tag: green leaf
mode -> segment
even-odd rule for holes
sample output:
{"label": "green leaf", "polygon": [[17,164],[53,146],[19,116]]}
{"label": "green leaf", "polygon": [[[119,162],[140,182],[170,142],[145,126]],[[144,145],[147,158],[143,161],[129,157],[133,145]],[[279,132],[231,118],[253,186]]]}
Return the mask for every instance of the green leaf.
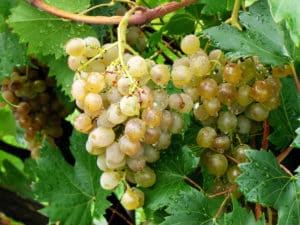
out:
{"label": "green leaf", "polygon": [[189,14],[176,14],[172,16],[168,22],[165,27],[165,29],[168,33],[169,34],[187,34],[193,32],[193,31],[195,28],[195,22],[193,17]]}
{"label": "green leaf", "polygon": [[186,145],[182,148],[178,148],[179,145],[174,146],[162,153],[159,161],[153,166],[157,176],[157,180],[154,186],[150,188],[145,189],[146,199],[146,207],[152,209],[158,209],[169,204],[170,200],[178,195],[178,190],[184,191],[185,190],[189,190],[190,186],[185,182],[185,177],[190,173],[197,167],[199,160]]}
{"label": "green leaf", "polygon": [[283,20],[284,20],[290,32],[290,34],[293,40],[298,47],[300,44],[300,19],[299,15],[300,11],[300,5],[298,0],[291,0],[287,1],[283,0],[269,0],[269,2],[271,10],[272,15],[274,19],[277,23]]}
{"label": "green leaf", "polygon": [[32,182],[22,171],[13,164],[16,161],[12,161],[4,160],[2,163],[2,167],[0,164],[0,186],[4,187],[9,190],[17,193],[27,198],[33,198],[33,194],[31,191],[31,186],[30,186]]}
{"label": "green leaf", "polygon": [[49,70],[49,76],[53,76],[56,78],[57,82],[57,86],[60,86],[62,90],[65,94],[71,98],[71,87],[74,77],[74,71],[70,70],[67,63],[67,57],[62,57],[58,59],[53,58],[55,57],[50,57],[48,62]]}
{"label": "green leaf", "polygon": [[16,0],[1,0],[0,3],[0,15],[4,15],[2,16],[7,17],[10,13],[10,11],[9,13],[10,9],[16,5]]}
{"label": "green leaf", "polygon": [[204,9],[203,7],[202,13],[208,15],[215,15],[219,13],[221,13],[219,14],[225,13],[230,10],[231,10],[234,2],[233,0],[217,0],[213,1],[209,0],[202,0],[201,3],[205,4]]}
{"label": "green leaf", "polygon": [[91,225],[93,217],[100,218],[100,216],[104,214],[106,208],[107,208],[111,205],[106,199],[111,192],[101,189],[99,181],[100,175],[100,171],[96,165],[96,157],[89,155],[85,149],[85,143],[87,139],[86,135],[74,132],[71,138],[71,151],[76,161],[75,166],[69,165],[63,158],[58,149],[55,148],[46,142],[46,144],[41,151],[41,155],[31,167],[31,171],[35,172],[39,180],[34,184],[34,191],[39,201],[48,202],[50,203],[41,211],[50,218],[49,224],[59,220],[62,225]]}
{"label": "green leaf", "polygon": [[292,147],[296,148],[300,148],[300,127],[298,128],[297,128],[296,132],[297,136],[296,137],[291,145]]}
{"label": "green leaf", "polygon": [[240,15],[240,22],[246,29],[242,32],[227,24],[223,24],[219,26],[210,28],[204,31],[212,40],[216,42],[217,47],[222,49],[228,51],[227,56],[234,59],[256,55],[259,56],[260,62],[275,65],[282,65],[291,61],[290,57],[284,45],[284,34],[278,25],[276,25],[271,16],[269,10],[267,3],[264,1],[258,1],[249,8],[249,12],[242,12]]}
{"label": "green leaf", "polygon": [[45,2],[52,6],[56,7],[63,10],[73,12],[81,12],[88,8],[90,5],[90,1],[88,0],[72,0],[72,3],[69,2],[64,0],[45,0]]}
{"label": "green leaf", "polygon": [[20,41],[24,43],[29,43],[28,48],[29,54],[44,55],[49,55],[54,54],[58,58],[64,55],[64,46],[66,42],[70,39],[74,37],[79,37],[94,36],[95,34],[90,26],[63,20],[43,12],[23,2],[16,7],[12,10],[12,14],[9,18],[9,24],[20,37]]}
{"label": "green leaf", "polygon": [[[263,151],[256,151],[250,150],[246,153],[251,163],[245,163],[240,165],[242,173],[237,179],[238,186],[245,197],[247,201],[259,203],[265,206],[270,206],[278,210],[278,225],[299,224],[300,218],[300,195],[299,197],[300,189],[300,175],[292,176],[287,175],[280,167],[275,157],[271,152]],[[300,169],[298,168],[297,172],[299,173]]]}
{"label": "green leaf", "polygon": [[0,81],[1,79],[2,81],[3,77],[9,76],[14,66],[20,67],[25,66],[28,62],[29,61],[26,55],[26,48],[24,44],[19,44],[19,41],[17,36],[13,34],[9,33],[0,33]]}
{"label": "green leaf", "polygon": [[282,150],[286,148],[292,141],[296,137],[295,131],[300,125],[300,120],[299,122],[300,114],[300,96],[295,85],[293,78],[290,77],[288,78],[281,79],[282,84],[282,88],[280,96],[281,96],[281,102],[280,106],[276,109],[271,111],[269,116],[269,120],[270,124],[273,128],[273,131],[269,137],[268,140]]}
{"label": "green leaf", "polygon": [[246,208],[241,207],[238,201],[234,198],[232,200],[233,207],[233,211],[224,215],[224,225],[265,225],[264,219],[262,216],[257,222],[256,220],[253,213],[252,212],[248,212]]}
{"label": "green leaf", "polygon": [[9,108],[10,107],[6,106],[0,108],[0,116],[1,120],[0,125],[0,139],[2,136],[11,135],[15,135],[16,133],[16,124],[15,119],[12,112]]}
{"label": "green leaf", "polygon": [[214,221],[214,216],[218,210],[224,197],[219,198],[215,198],[211,199],[204,195],[203,193],[192,188],[190,188],[183,192],[179,193],[175,199],[169,203],[168,207],[166,208],[166,212],[170,214],[169,216],[165,217],[165,221],[161,225],[186,225],[188,221],[188,225],[209,225],[216,224]]}

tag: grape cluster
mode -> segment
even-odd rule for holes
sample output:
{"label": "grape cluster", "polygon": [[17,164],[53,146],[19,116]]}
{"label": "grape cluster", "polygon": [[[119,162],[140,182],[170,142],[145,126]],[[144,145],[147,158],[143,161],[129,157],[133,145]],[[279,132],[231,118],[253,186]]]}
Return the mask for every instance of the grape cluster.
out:
{"label": "grape cluster", "polygon": [[[41,138],[55,139],[61,136],[63,132],[61,125],[61,119],[67,115],[67,110],[56,95],[55,90],[56,80],[52,77],[47,77],[48,69],[39,63],[33,61],[35,67],[27,67],[23,69],[15,69],[10,75],[10,77],[4,78],[2,81],[1,88],[2,96],[11,108],[15,117],[19,124],[24,130],[24,138],[28,144],[28,148],[31,152],[32,157],[37,157],[39,154],[39,149],[41,142]],[[39,140],[38,136],[41,137]]]}
{"label": "grape cluster", "polygon": [[[103,172],[100,179],[101,188],[112,190],[122,181],[127,187],[121,201],[125,208],[130,210],[142,206],[144,201],[144,195],[138,187],[151,187],[156,181],[155,171],[148,165],[159,160],[161,150],[168,148],[171,142],[171,134],[181,133],[184,124],[181,114],[193,112],[194,117],[203,125],[197,136],[197,142],[200,147],[207,149],[203,155],[208,172],[218,177],[222,176],[227,172],[228,182],[234,182],[235,177],[240,173],[237,166],[229,166],[225,152],[240,162],[247,160],[244,152],[249,146],[242,144],[233,149],[236,142],[233,134],[237,133],[243,137],[255,131],[258,123],[267,118],[270,110],[276,108],[279,103],[279,91],[281,86],[278,79],[270,75],[268,70],[252,58],[234,62],[228,61],[220,49],[213,50],[208,54],[201,48],[199,39],[193,35],[188,35],[181,41],[181,49],[186,55],[173,62],[172,69],[166,64],[157,64],[150,60],[137,55],[126,53],[120,56],[118,52],[118,46],[113,43],[106,44],[102,46],[98,40],[92,37],[72,39],[64,46],[69,57],[68,61],[70,69],[75,70],[75,77],[71,90],[72,95],[82,113],[74,119],[74,127],[81,132],[88,134],[86,149],[89,153],[98,156],[97,165]],[[165,87],[171,82],[180,92],[169,94],[165,91]],[[136,187],[129,186],[136,183]]]}

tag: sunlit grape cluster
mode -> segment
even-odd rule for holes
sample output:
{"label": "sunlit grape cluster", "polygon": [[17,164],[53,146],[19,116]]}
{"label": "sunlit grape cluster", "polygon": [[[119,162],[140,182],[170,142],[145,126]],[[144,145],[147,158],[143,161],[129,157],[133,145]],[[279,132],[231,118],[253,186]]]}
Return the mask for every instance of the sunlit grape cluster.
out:
{"label": "sunlit grape cluster", "polygon": [[[155,63],[138,55],[125,54],[119,55],[117,43],[110,43],[102,46],[98,40],[92,37],[71,39],[65,46],[66,51],[69,56],[68,62],[70,69],[76,71],[71,93],[82,113],[74,119],[74,127],[83,133],[89,134],[85,149],[90,153],[98,156],[97,165],[103,172],[100,179],[101,188],[112,190],[122,181],[127,187],[121,201],[126,209],[135,209],[143,205],[144,196],[139,187],[151,187],[156,181],[155,171],[148,165],[160,159],[160,151],[168,148],[171,142],[171,135],[175,133],[181,133],[184,125],[182,114],[193,112],[194,117],[203,125],[198,134],[196,141],[201,148],[207,149],[203,155],[204,161],[209,173],[217,177],[221,177],[227,173],[239,174],[238,167],[230,166],[224,153],[226,152],[239,162],[247,160],[243,150],[250,147],[241,143],[238,147],[235,134],[241,135],[240,140],[255,130],[258,123],[266,119],[270,111],[278,106],[279,102],[280,80],[270,75],[270,71],[256,61],[255,57],[233,62],[226,59],[222,51],[218,50],[213,50],[208,54],[201,48],[199,39],[193,35],[187,35],[181,42],[181,49],[186,55],[176,60],[172,66]],[[171,84],[178,90],[170,94],[166,92],[165,87]],[[228,176],[229,182],[234,182],[234,178]]]}
{"label": "sunlit grape cluster", "polygon": [[55,88],[56,82],[54,78],[48,76],[48,69],[44,66],[32,60],[34,67],[26,67],[22,69],[16,69],[11,73],[10,77],[4,78],[2,81],[1,88],[2,96],[11,108],[16,119],[20,127],[24,129],[24,138],[28,145],[27,147],[31,152],[32,157],[37,157],[39,154],[39,149],[42,139],[47,138],[48,140],[60,137],[63,133],[63,130],[61,126],[61,121],[67,114],[67,110],[61,101],[60,101],[55,92]]}

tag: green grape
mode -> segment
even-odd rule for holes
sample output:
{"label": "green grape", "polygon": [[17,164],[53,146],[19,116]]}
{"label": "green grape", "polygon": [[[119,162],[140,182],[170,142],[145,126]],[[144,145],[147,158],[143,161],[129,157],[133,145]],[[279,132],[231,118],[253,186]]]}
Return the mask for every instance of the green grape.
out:
{"label": "green grape", "polygon": [[225,105],[229,106],[229,105],[233,104],[236,100],[237,95],[237,91],[234,85],[230,83],[223,83],[219,85],[218,96],[219,101]]}
{"label": "green grape", "polygon": [[141,206],[140,199],[140,194],[129,189],[127,189],[124,193],[122,197],[121,198],[121,203],[126,210],[134,210]]}
{"label": "green grape", "polygon": [[151,68],[150,73],[152,81],[158,85],[162,86],[167,85],[170,79],[171,74],[170,76],[169,66],[162,64],[157,64]]}
{"label": "green grape", "polygon": [[226,64],[223,69],[222,73],[224,80],[228,82],[233,84],[237,84],[240,80],[242,76],[242,70],[239,65],[239,64],[234,63],[230,62],[231,63]]}
{"label": "green grape", "polygon": [[250,97],[251,87],[248,85],[243,85],[239,87],[238,90],[236,98],[237,102],[242,106],[246,106],[253,102],[253,100],[251,96]]}
{"label": "green grape", "polygon": [[232,152],[232,156],[240,162],[240,163],[247,162],[249,161],[247,157],[245,152],[246,150],[250,150],[252,148],[248,145],[246,144],[242,144],[240,145],[235,147]]}
{"label": "green grape", "polygon": [[191,55],[196,52],[200,49],[200,42],[198,38],[195,35],[191,34],[190,35],[186,35],[182,40],[180,44],[180,47],[183,52],[188,55]]}
{"label": "green grape", "polygon": [[269,83],[263,80],[257,80],[252,86],[250,94],[252,98],[258,102],[267,102],[272,96],[272,88]]}
{"label": "green grape", "polygon": [[214,140],[217,136],[216,130],[210,127],[204,127],[200,129],[197,135],[196,141],[199,146],[205,148],[210,148],[212,145]]}
{"label": "green grape", "polygon": [[178,65],[180,66],[173,67],[171,74],[171,76],[174,86],[178,88],[182,88],[183,86],[188,84],[191,80],[193,75],[190,69],[187,67],[183,65]]}
{"label": "green grape", "polygon": [[79,38],[74,38],[72,39],[71,39],[66,43],[65,48],[66,53],[71,56],[81,56],[85,51],[85,41],[83,39]]}
{"label": "green grape", "polygon": [[207,79],[202,80],[199,85],[198,88],[200,96],[204,97],[206,99],[211,99],[215,97],[218,93],[218,85],[216,81],[214,79],[210,78],[205,78]]}
{"label": "green grape", "polygon": [[235,184],[235,181],[237,177],[241,174],[241,171],[238,166],[234,165],[236,166],[232,166],[227,169],[226,176],[229,183],[234,184]]}
{"label": "green grape", "polygon": [[230,148],[231,144],[231,142],[228,136],[226,135],[221,135],[223,136],[219,136],[214,139],[212,144],[212,148],[216,151],[220,153],[223,153]]}
{"label": "green grape", "polygon": [[256,121],[263,121],[268,118],[269,113],[269,109],[264,105],[261,103],[253,103],[246,109],[246,113],[245,115],[249,118]]}
{"label": "green grape", "polygon": [[212,154],[208,156],[206,166],[208,170],[209,173],[218,177],[220,177],[226,173],[228,166],[228,162],[226,157],[222,154],[221,154],[215,153],[217,154]]}
{"label": "green grape", "polygon": [[221,104],[219,100],[217,99],[219,98],[215,98],[211,99],[206,99],[203,101],[203,105],[205,110],[209,116],[213,116],[217,114],[220,110],[221,108]]}
{"label": "green grape", "polygon": [[231,132],[235,130],[237,126],[237,117],[232,113],[228,111],[226,112],[221,112],[218,119],[217,123],[218,129],[220,129],[222,132],[227,133]]}
{"label": "green grape", "polygon": [[113,171],[106,171],[102,173],[100,179],[100,184],[103,189],[107,190],[111,190],[115,188],[116,188],[119,183],[120,179],[121,181],[121,176],[119,172]]}
{"label": "green grape", "polygon": [[156,176],[155,172],[149,167],[147,166],[142,169],[142,170],[135,173],[135,180],[138,185],[142,187],[149,187],[153,186],[156,181]]}
{"label": "green grape", "polygon": [[100,47],[100,43],[98,39],[94,37],[87,37],[82,40],[85,42],[85,49],[83,53],[86,57],[93,57],[97,55],[99,51]]}

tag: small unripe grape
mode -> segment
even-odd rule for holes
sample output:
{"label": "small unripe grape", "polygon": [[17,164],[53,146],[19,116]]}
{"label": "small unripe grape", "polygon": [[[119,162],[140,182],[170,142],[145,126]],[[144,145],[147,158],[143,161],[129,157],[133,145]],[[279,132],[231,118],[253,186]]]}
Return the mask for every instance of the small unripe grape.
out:
{"label": "small unripe grape", "polygon": [[188,55],[190,55],[196,52],[200,49],[200,42],[198,38],[195,35],[191,34],[190,35],[186,35],[182,40],[180,44],[180,47],[183,52]]}
{"label": "small unripe grape", "polygon": [[131,75],[132,76],[136,78],[140,78],[149,74],[147,62],[140,56],[134,56],[130,58],[127,63],[128,69],[128,70]]}
{"label": "small unripe grape", "polygon": [[248,85],[243,85],[239,87],[238,90],[236,98],[237,102],[242,106],[246,106],[253,102],[253,100],[251,96],[250,97],[251,87]]}
{"label": "small unripe grape", "polygon": [[139,36],[140,32],[139,28],[136,26],[132,26],[128,27],[128,28],[126,32],[126,40],[129,45],[135,45],[136,42]]}
{"label": "small unripe grape", "polygon": [[240,64],[233,63],[231,62],[227,64],[224,67],[222,72],[224,80],[230,83],[234,84],[238,83],[241,79],[242,75],[242,70],[239,65]]}
{"label": "small unripe grape", "polygon": [[261,103],[252,103],[246,110],[246,116],[253,120],[258,121],[263,121],[268,118],[269,112],[269,110],[266,106]]}
{"label": "small unripe grape", "polygon": [[120,103],[120,108],[122,113],[127,116],[132,116],[139,115],[140,110],[140,106],[138,97],[134,95],[130,96],[125,96],[121,98]]}
{"label": "small unripe grape", "polygon": [[235,181],[237,177],[241,174],[241,171],[238,166],[233,166],[229,167],[226,173],[226,176],[229,183],[234,184],[235,184]]}
{"label": "small unripe grape", "polygon": [[95,146],[100,147],[106,147],[112,144],[115,139],[115,134],[113,130],[111,128],[97,127],[90,133],[88,138]]}
{"label": "small unripe grape", "polygon": [[100,43],[98,39],[94,37],[87,37],[83,40],[85,43],[85,50],[83,54],[87,57],[92,57],[96,56],[98,52],[100,47]]}
{"label": "small unripe grape", "polygon": [[250,119],[249,119],[245,116],[243,115],[241,115],[237,117],[238,121],[237,128],[237,132],[241,134],[246,134],[250,133],[251,129],[251,123]]}
{"label": "small unripe grape", "polygon": [[199,146],[205,148],[210,148],[212,145],[214,140],[217,136],[216,130],[210,127],[204,127],[200,129],[197,135],[196,141]]}
{"label": "small unripe grape", "polygon": [[218,96],[219,101],[225,105],[229,106],[229,105],[233,104],[233,103],[236,99],[237,93],[236,88],[232,85],[234,84],[228,83],[223,83],[219,85]]}
{"label": "small unripe grape", "polygon": [[237,126],[237,117],[232,113],[228,111],[226,112],[224,112],[220,113],[217,123],[218,129],[220,129],[222,132],[227,133],[232,132]]}
{"label": "small unripe grape", "polygon": [[120,179],[121,181],[121,176],[119,172],[111,171],[106,171],[101,174],[100,180],[100,184],[103,189],[107,190],[111,190],[117,187],[119,183]]}
{"label": "small unripe grape", "polygon": [[152,108],[148,108],[143,111],[142,116],[143,122],[144,120],[148,127],[156,127],[160,125],[162,120],[162,112],[159,110]]}
{"label": "small unripe grape", "polygon": [[220,62],[222,64],[223,64],[225,60],[224,59],[224,52],[223,54],[222,50],[219,49],[215,49],[211,51],[208,56],[209,56],[209,59],[212,60]]}
{"label": "small unripe grape", "polygon": [[157,64],[151,68],[150,73],[152,81],[158,85],[162,86],[167,85],[170,79],[170,74],[169,67],[167,65],[161,64]]}
{"label": "small unripe grape", "polygon": [[83,39],[79,38],[75,38],[71,39],[66,43],[65,48],[66,53],[71,56],[79,56],[83,54],[85,50],[85,43]]}
{"label": "small unripe grape", "polygon": [[172,113],[168,110],[163,110],[162,113],[162,118],[161,122],[160,127],[162,131],[166,131],[170,129],[172,127],[174,120]]}
{"label": "small unripe grape", "polygon": [[228,167],[228,162],[226,158],[223,154],[213,154],[208,156],[206,165],[209,173],[218,177],[220,177],[225,174],[226,171]]}
{"label": "small unripe grape", "polygon": [[106,93],[107,100],[112,104],[115,103],[119,103],[120,99],[121,101],[122,96],[116,87],[113,87],[109,89]]}
{"label": "small unripe grape", "polygon": [[193,75],[192,74],[191,70],[187,67],[182,65],[180,66],[173,67],[173,69],[171,73],[171,78],[172,76],[173,83],[175,87],[180,88],[184,86],[182,85],[187,85],[191,80]]}
{"label": "small unripe grape", "polygon": [[133,118],[129,120],[128,120],[125,126],[124,134],[131,140],[136,141],[144,138],[146,130],[146,123],[142,120],[138,118]]}
{"label": "small unripe grape", "polygon": [[159,160],[160,156],[160,151],[154,148],[152,145],[145,144],[143,145],[144,151],[144,156],[147,162],[152,163],[157,162],[155,161]]}
{"label": "small unripe grape", "polygon": [[176,59],[173,64],[173,68],[181,65],[188,67],[190,66],[190,61],[189,57],[183,56],[183,57]]}
{"label": "small unripe grape", "polygon": [[246,162],[250,161],[249,160],[246,155],[245,151],[248,150],[252,149],[251,148],[249,145],[245,144],[241,144],[241,145],[235,147],[232,152],[233,157],[239,161],[241,163]]}
{"label": "small unripe grape", "polygon": [[119,140],[120,149],[123,153],[127,155],[132,156],[138,153],[142,148],[141,143],[138,141],[134,141],[129,139],[127,136],[123,135]]}
{"label": "small unripe grape", "polygon": [[179,113],[173,112],[172,113],[174,119],[172,127],[170,128],[170,132],[174,134],[180,134],[182,132],[184,125],[184,121]]}
{"label": "small unripe grape", "polygon": [[193,111],[193,113],[196,119],[200,121],[202,121],[208,119],[210,115],[208,113],[205,108],[203,104],[201,105],[199,104],[195,104]]}
{"label": "small unripe grape", "polygon": [[104,65],[109,66],[111,63],[112,62],[118,58],[118,49],[117,45],[116,45],[112,47],[111,48],[112,44],[110,43],[103,45],[103,48],[108,50],[103,54],[103,61]]}
{"label": "small unripe grape", "polygon": [[156,176],[155,172],[149,167],[147,166],[142,169],[142,170],[137,172],[135,175],[135,180],[138,185],[142,187],[149,187],[153,186],[156,181]]}
{"label": "small unripe grape", "polygon": [[202,80],[199,85],[198,88],[200,96],[207,99],[211,99],[215,97],[218,93],[218,85],[216,81],[214,79],[210,78],[205,78],[207,79]]}
{"label": "small unripe grape", "polygon": [[220,153],[223,153],[230,148],[231,142],[228,136],[226,135],[222,135],[224,136],[219,136],[214,139],[212,146],[213,149]]}
{"label": "small unripe grape", "polygon": [[105,72],[105,66],[102,59],[96,59],[94,60],[89,62],[85,68],[84,67],[84,71],[89,72],[96,72],[101,73]]}
{"label": "small unripe grape", "polygon": [[74,125],[75,129],[76,129],[81,132],[84,133],[88,134],[91,130],[93,127],[92,121],[90,117],[87,114],[83,113],[79,115],[74,119]]}
{"label": "small unripe grape", "polygon": [[258,102],[267,102],[272,96],[272,89],[269,83],[263,80],[257,80],[252,86],[250,94],[252,98]]}

